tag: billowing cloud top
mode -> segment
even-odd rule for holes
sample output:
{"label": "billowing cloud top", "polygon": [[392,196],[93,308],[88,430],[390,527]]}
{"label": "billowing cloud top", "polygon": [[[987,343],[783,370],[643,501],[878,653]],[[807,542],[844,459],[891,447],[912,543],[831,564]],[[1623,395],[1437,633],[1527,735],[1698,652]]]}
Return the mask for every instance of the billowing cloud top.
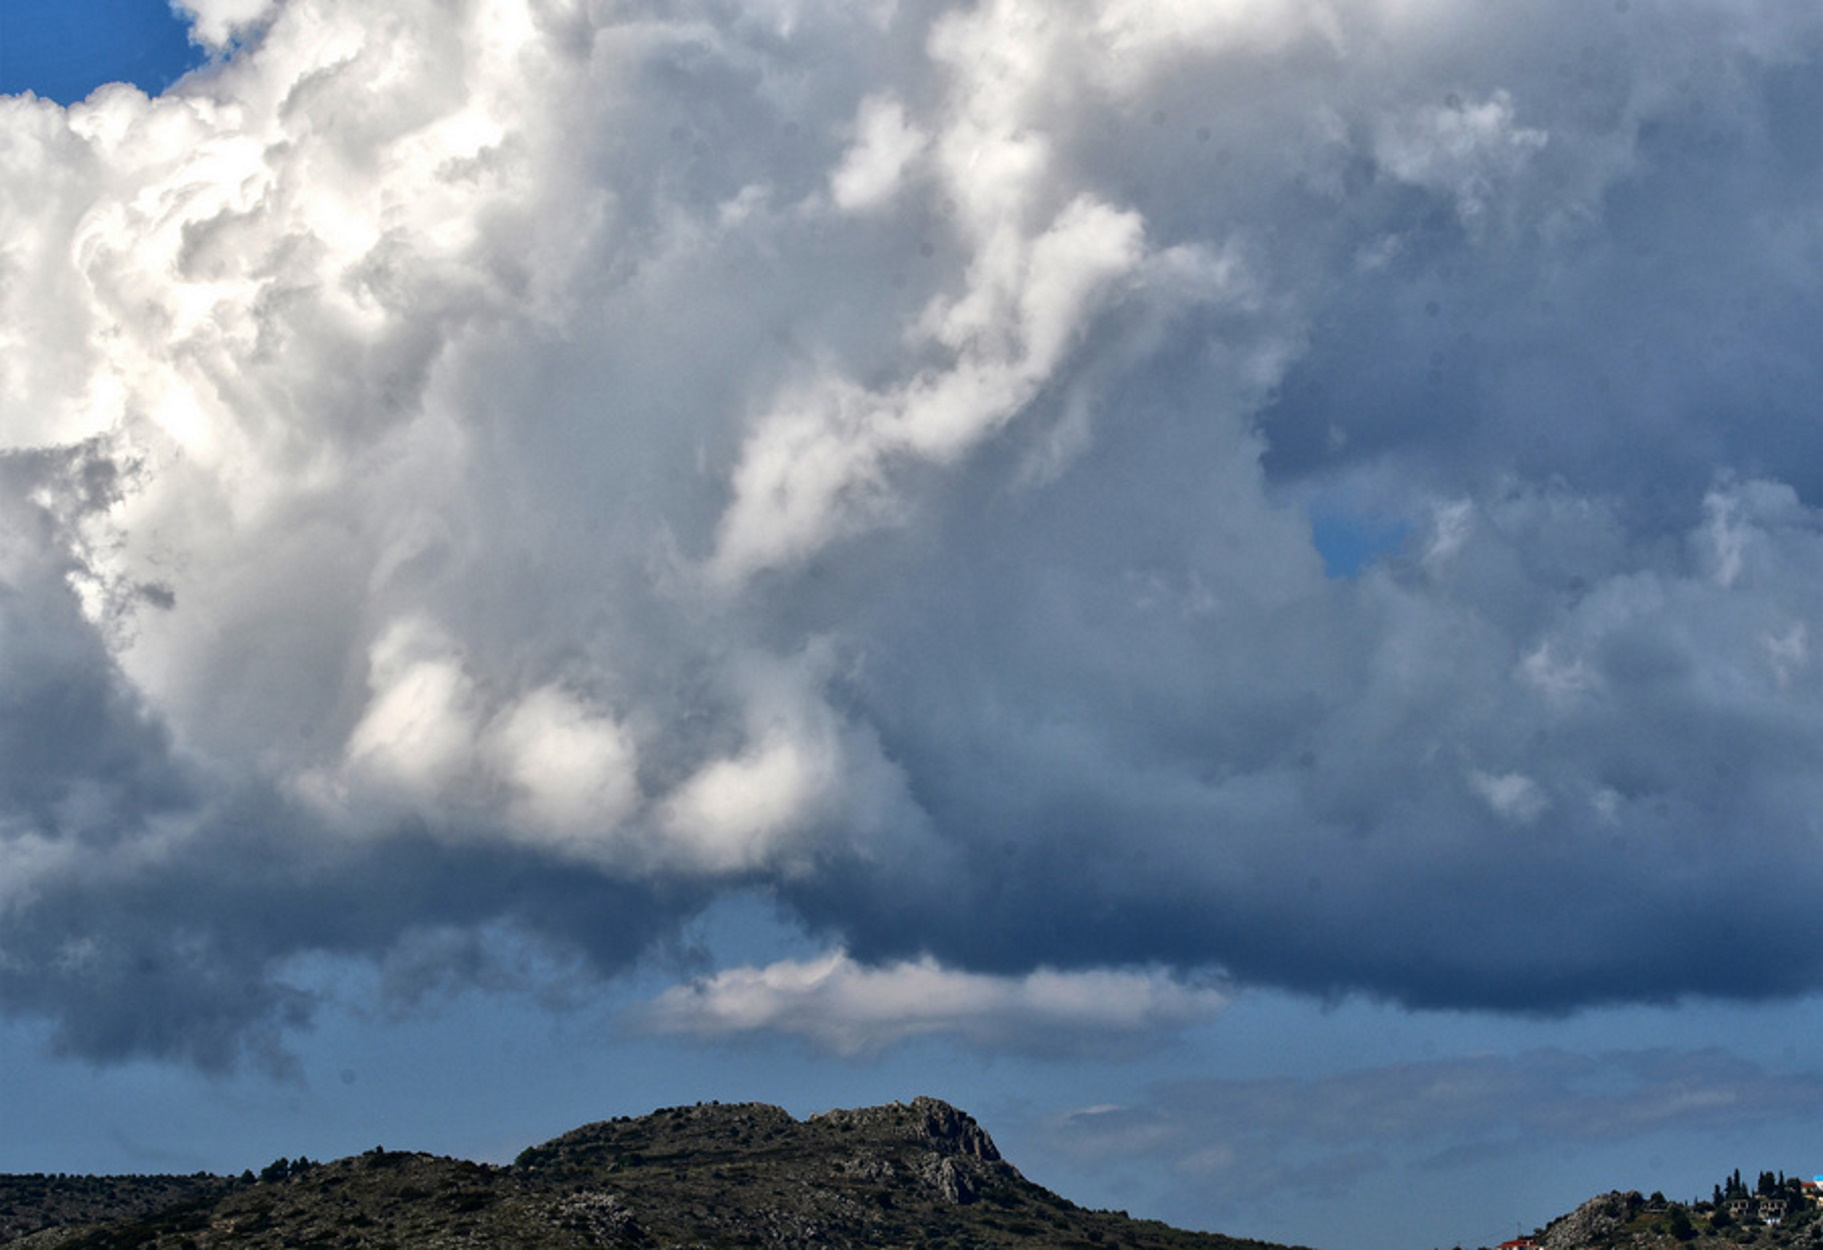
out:
{"label": "billowing cloud top", "polygon": [[[158,99],[115,86],[68,110],[25,96],[0,104],[0,1005],[52,1017],[74,1051],[227,1063],[304,1017],[286,962],[309,951],[383,958],[417,933],[521,930],[613,972],[722,891],[763,889],[861,969],[918,967],[1017,988],[1029,973],[1141,967],[1432,1004],[1530,1009],[1695,993],[1756,996],[1816,988],[1823,718],[1811,633],[1823,608],[1819,308],[1823,16],[1786,0],[1550,0],[1503,8],[1435,0],[608,3],[603,0],[194,0],[198,40],[234,52]],[[1312,533],[1403,538],[1354,576],[1330,576]]]}

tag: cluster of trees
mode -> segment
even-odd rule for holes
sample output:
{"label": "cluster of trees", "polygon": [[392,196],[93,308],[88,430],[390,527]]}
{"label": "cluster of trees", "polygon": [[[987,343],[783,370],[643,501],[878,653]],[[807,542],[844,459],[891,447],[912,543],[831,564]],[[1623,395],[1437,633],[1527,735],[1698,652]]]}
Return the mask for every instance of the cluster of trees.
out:
{"label": "cluster of trees", "polygon": [[[1733,1225],[1734,1220],[1728,1208],[1731,1201],[1742,1200],[1753,1202],[1770,1198],[1786,1200],[1785,1220],[1808,1218],[1813,1213],[1804,1193],[1802,1179],[1795,1176],[1788,1177],[1781,1171],[1762,1171],[1750,1186],[1738,1169],[1713,1187],[1711,1200],[1706,1203],[1700,1200],[1693,1203],[1693,1208],[1708,1217],[1711,1228],[1720,1229]],[[1757,1219],[1749,1215],[1748,1223],[1757,1223]]]}
{"label": "cluster of trees", "polygon": [[[261,1170],[257,1176],[259,1182],[271,1183],[284,1181],[293,1176],[301,1176],[318,1165],[303,1155],[294,1160],[288,1160],[281,1156]],[[256,1180],[252,1172],[244,1172],[241,1179],[247,1183]]]}
{"label": "cluster of trees", "polygon": [[1662,1192],[1654,1192],[1644,1203],[1645,1211],[1663,1221],[1658,1227],[1671,1234],[1679,1241],[1690,1241],[1701,1231],[1717,1232],[1736,1226],[1736,1218],[1729,1205],[1739,1202],[1747,1203],[1747,1213],[1742,1219],[1743,1226],[1752,1227],[1761,1223],[1760,1202],[1767,1199],[1783,1199],[1784,1205],[1779,1217],[1783,1224],[1808,1224],[1820,1217],[1808,1199],[1802,1178],[1774,1171],[1761,1171],[1750,1185],[1738,1169],[1713,1187],[1711,1198],[1694,1197],[1687,1204],[1668,1201]]}
{"label": "cluster of trees", "polygon": [[1801,1193],[1801,1180],[1796,1177],[1787,1178],[1783,1172],[1764,1171],[1759,1174],[1754,1188],[1750,1190],[1743,1180],[1741,1171],[1737,1168],[1725,1181],[1716,1185],[1713,1192],[1713,1201],[1718,1206],[1730,1199],[1757,1197],[1782,1197],[1797,1198]]}

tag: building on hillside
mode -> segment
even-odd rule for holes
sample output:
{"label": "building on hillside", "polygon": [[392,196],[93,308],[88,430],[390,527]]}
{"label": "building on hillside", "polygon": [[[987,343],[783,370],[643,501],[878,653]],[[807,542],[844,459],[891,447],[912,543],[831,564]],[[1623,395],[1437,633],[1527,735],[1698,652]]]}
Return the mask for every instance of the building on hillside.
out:
{"label": "building on hillside", "polygon": [[1746,1219],[1753,1212],[1754,1202],[1752,1198],[1744,1196],[1728,1198],[1725,1205],[1730,1216],[1737,1221]]}
{"label": "building on hillside", "polygon": [[1800,1181],[1800,1187],[1802,1196],[1815,1206],[1823,1206],[1823,1175],[1809,1180]]}
{"label": "building on hillside", "polygon": [[1758,1207],[1758,1216],[1766,1225],[1775,1225],[1781,1222],[1786,1212],[1787,1206],[1787,1199],[1776,1197],[1768,1197],[1760,1200]]}

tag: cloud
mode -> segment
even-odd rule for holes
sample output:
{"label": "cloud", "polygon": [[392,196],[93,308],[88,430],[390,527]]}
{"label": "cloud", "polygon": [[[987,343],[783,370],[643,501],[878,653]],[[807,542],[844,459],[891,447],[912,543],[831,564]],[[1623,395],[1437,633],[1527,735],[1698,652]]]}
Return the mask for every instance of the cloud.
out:
{"label": "cloud", "polygon": [[819,959],[723,970],[703,980],[666,990],[643,1011],[643,1025],[655,1031],[722,1041],[767,1034],[793,1036],[840,1055],[870,1053],[917,1036],[951,1036],[983,1049],[1043,1055],[1156,1044],[1161,1034],[1211,1017],[1224,1006],[1225,994],[1159,972],[1038,970],[1019,977],[992,976],[944,968],[929,958],[866,968],[839,950]]}
{"label": "cloud", "polygon": [[1528,161],[1549,141],[1547,131],[1516,125],[1512,97],[1498,89],[1487,101],[1466,102],[1452,93],[1440,104],[1427,104],[1391,121],[1375,143],[1375,157],[1391,177],[1453,197],[1460,220],[1472,232],[1481,227],[1481,221],[1497,198],[1505,198],[1506,184],[1521,176]]}
{"label": "cloud", "polygon": [[1714,1134],[1807,1117],[1823,1100],[1823,1086],[1814,1077],[1778,1074],[1718,1051],[1659,1049],[1588,1054],[1543,1049],[1512,1056],[1471,1056],[1348,1071],[1324,1076],[1181,1082],[1158,1088],[1143,1102],[1073,1112],[1052,1126],[1054,1146],[1079,1161],[1143,1159],[1169,1165],[1233,1201],[1298,1184],[1317,1174],[1354,1181],[1393,1169],[1451,1167],[1454,1162],[1595,1143],[1624,1142],[1667,1131]]}
{"label": "cloud", "polygon": [[176,0],[176,4],[193,17],[192,35],[195,40],[212,49],[221,49],[271,16],[276,6],[276,0]]}
{"label": "cloud", "polygon": [[723,521],[711,573],[726,584],[776,566],[802,561],[834,539],[864,528],[890,511],[894,494],[886,466],[895,459],[948,463],[960,458],[1027,407],[1060,366],[1066,349],[1105,290],[1137,267],[1143,251],[1138,219],[1084,196],[1068,204],[1035,238],[1023,239],[1001,226],[986,240],[970,275],[970,287],[954,302],[941,300],[925,308],[913,347],[931,345],[953,356],[952,364],[880,394],[858,388],[846,377],[822,377],[787,395],[784,407],[762,418],[734,472],[734,500]]}
{"label": "cloud", "polygon": [[909,122],[902,104],[888,97],[874,96],[863,100],[857,113],[855,142],[831,177],[831,193],[836,205],[847,212],[868,211],[882,207],[898,190],[909,166],[928,145],[928,136]]}
{"label": "cloud", "polygon": [[1532,778],[1516,773],[1494,776],[1477,770],[1471,774],[1471,783],[1496,813],[1510,820],[1527,825],[1537,819],[1550,804]]}
{"label": "cloud", "polygon": [[[1305,992],[1525,1011],[1702,994],[1750,999],[1812,991],[1820,677],[1810,641],[1823,610],[1816,213],[1823,18],[1781,2],[1485,8],[1389,3],[780,5],[198,0],[196,37],[222,56],[158,99],[115,86],[74,107],[0,99],[0,864],[0,1006],[49,1016],[72,1052],[223,1063],[281,1040],[311,1009],[284,970],[313,953],[386,961],[412,934],[513,931],[614,975],[724,891],[765,890],[865,978],[932,959],[944,978],[1198,969]],[[1371,516],[1398,544],[1331,578],[1311,518]]]}

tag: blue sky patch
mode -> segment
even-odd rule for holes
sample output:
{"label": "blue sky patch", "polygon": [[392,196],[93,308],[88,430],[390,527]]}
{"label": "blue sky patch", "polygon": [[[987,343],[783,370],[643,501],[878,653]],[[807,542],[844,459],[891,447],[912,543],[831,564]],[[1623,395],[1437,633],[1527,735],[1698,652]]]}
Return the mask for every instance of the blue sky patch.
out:
{"label": "blue sky patch", "polygon": [[1397,551],[1412,528],[1404,521],[1388,521],[1314,506],[1310,512],[1313,541],[1324,562],[1327,575],[1332,578],[1345,579],[1355,577],[1375,561]]}
{"label": "blue sky patch", "polygon": [[188,40],[188,24],[160,0],[5,0],[0,6],[0,93],[17,94],[28,91],[66,105],[79,101],[105,83],[127,81],[156,95],[189,70],[203,64],[207,56]]}

